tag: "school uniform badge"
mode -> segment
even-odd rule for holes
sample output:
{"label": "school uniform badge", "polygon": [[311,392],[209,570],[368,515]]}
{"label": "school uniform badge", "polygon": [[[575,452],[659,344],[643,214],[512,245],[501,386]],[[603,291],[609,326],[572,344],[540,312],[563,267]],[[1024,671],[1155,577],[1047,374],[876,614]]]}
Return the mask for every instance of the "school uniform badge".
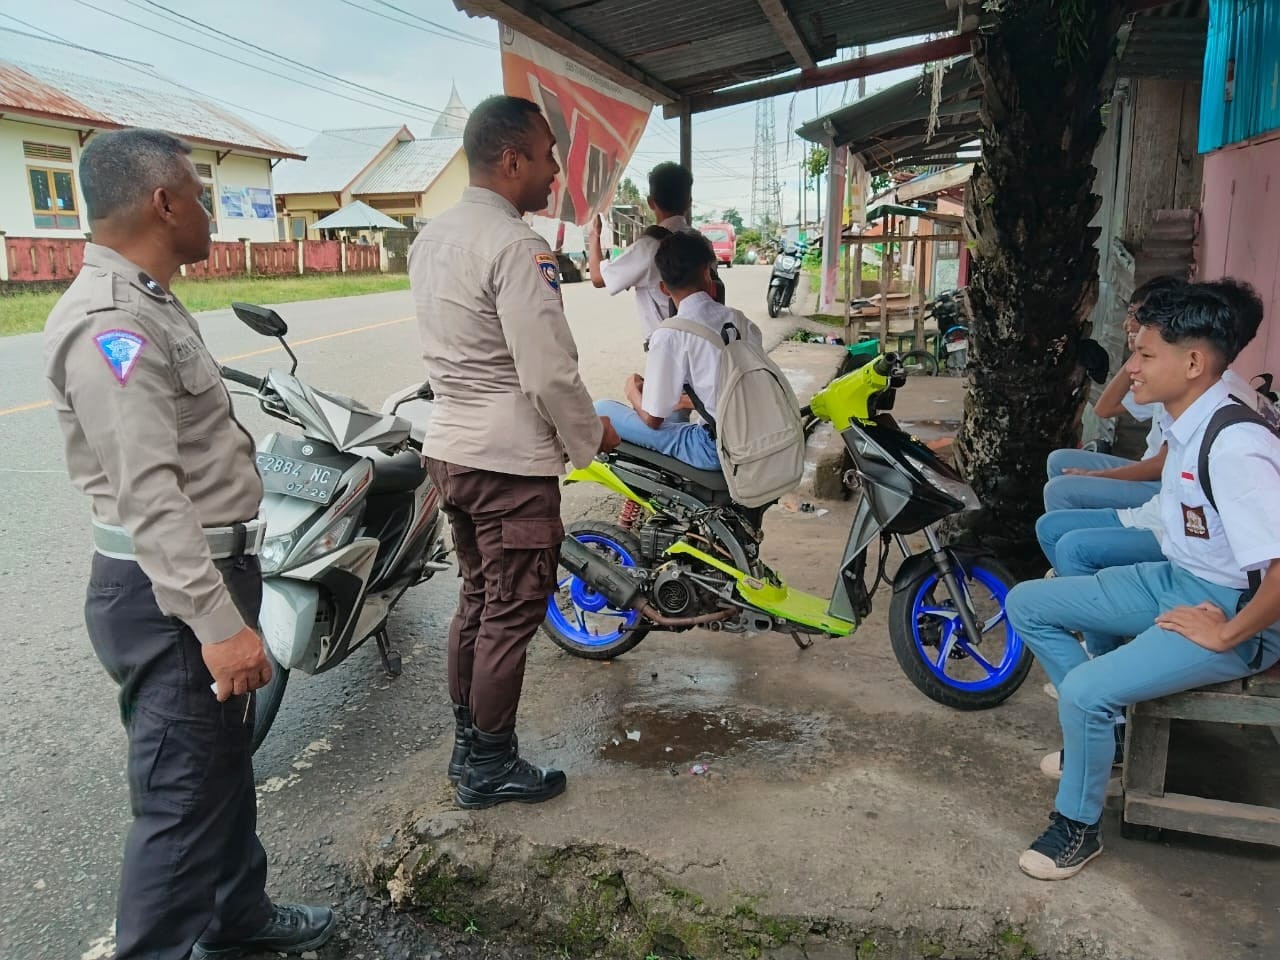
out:
{"label": "school uniform badge", "polygon": [[1190,506],[1186,504],[1181,504],[1184,521],[1184,534],[1189,537],[1208,540],[1210,536],[1204,508],[1200,506]]}
{"label": "school uniform badge", "polygon": [[104,332],[94,337],[94,341],[121,386],[126,385],[147,342],[144,338],[133,332],[118,329]]}
{"label": "school uniform badge", "polygon": [[548,287],[554,291],[559,292],[560,287],[558,262],[552,254],[546,253],[535,253],[534,258],[535,264]]}

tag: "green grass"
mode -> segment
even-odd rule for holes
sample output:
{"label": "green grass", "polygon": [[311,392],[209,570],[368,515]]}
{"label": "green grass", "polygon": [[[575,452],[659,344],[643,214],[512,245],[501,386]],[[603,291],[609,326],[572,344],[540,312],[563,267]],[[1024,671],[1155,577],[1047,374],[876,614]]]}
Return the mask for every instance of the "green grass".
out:
{"label": "green grass", "polygon": [[[348,275],[199,281],[178,279],[173,286],[173,292],[192,313],[227,308],[232,300],[273,304],[344,297],[409,289],[408,276],[401,274]],[[41,329],[62,292],[53,291],[0,296],[0,336],[35,332]]]}

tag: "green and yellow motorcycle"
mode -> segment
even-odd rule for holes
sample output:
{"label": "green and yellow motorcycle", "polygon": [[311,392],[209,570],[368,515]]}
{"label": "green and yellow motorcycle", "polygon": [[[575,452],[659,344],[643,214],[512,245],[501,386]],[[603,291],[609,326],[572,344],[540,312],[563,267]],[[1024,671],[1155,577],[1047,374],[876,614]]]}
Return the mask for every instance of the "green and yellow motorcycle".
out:
{"label": "green and yellow motorcycle", "polygon": [[[873,595],[881,582],[890,586],[889,639],[900,666],[914,685],[934,701],[959,709],[985,709],[1001,703],[1019,687],[1031,667],[1032,655],[1006,618],[1003,604],[1016,579],[990,555],[942,544],[935,527],[945,516],[978,507],[977,497],[962,477],[923,443],[899,428],[891,415],[896,390],[907,383],[899,356],[890,352],[831,382],[802,412],[839,430],[854,464],[844,479],[858,501],[832,595],[827,599],[791,588],[760,558],[763,508],[745,508],[731,501],[722,473],[697,470],[656,452],[626,443],[566,478],[566,483],[597,483],[635,505],[622,511],[639,517],[630,525],[594,519],[567,526],[557,592],[550,599],[543,630],[566,652],[589,659],[611,659],[633,648],[652,630],[681,631],[699,628],[750,634],[771,631],[790,634],[804,648],[817,636],[846,637],[871,613]],[[886,573],[887,557],[895,543],[904,558],[891,579]],[[926,549],[913,552],[906,537],[923,533]],[[879,557],[868,587],[868,554],[874,546]]]}

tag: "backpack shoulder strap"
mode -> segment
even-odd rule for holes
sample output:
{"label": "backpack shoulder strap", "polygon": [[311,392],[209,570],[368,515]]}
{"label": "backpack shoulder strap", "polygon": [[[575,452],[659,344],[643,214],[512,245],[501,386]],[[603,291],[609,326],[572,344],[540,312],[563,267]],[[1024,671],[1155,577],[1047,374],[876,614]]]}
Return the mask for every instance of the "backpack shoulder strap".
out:
{"label": "backpack shoulder strap", "polygon": [[1201,486],[1211,506],[1217,511],[1217,507],[1212,488],[1209,466],[1209,457],[1212,445],[1220,433],[1229,426],[1240,423],[1256,423],[1265,427],[1275,433],[1275,429],[1261,416],[1250,407],[1232,395],[1233,403],[1218,409],[1212,416],[1202,437],[1197,460],[1197,475]]}
{"label": "backpack shoulder strap", "polygon": [[668,329],[677,330],[697,336],[721,349],[727,344],[722,339],[704,325],[685,318],[674,316],[664,321],[659,329]]}

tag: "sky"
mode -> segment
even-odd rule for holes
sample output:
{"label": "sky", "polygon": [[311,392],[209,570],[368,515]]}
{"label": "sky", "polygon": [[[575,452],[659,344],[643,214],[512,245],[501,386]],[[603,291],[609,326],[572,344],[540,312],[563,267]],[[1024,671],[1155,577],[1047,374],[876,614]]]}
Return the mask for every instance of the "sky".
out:
{"label": "sky", "polygon": [[[159,86],[150,76],[156,73],[189,87],[288,144],[302,147],[322,129],[406,124],[416,136],[427,136],[454,83],[468,108],[502,88],[497,22],[460,13],[450,0],[223,0],[215,4],[190,0],[42,0],[37,4],[0,4],[0,58],[25,60],[144,86]],[[717,214],[732,206],[749,218],[756,106],[750,104],[697,115],[693,119],[694,214]],[[800,202],[799,163],[808,145],[791,132],[807,120],[856,99],[857,83],[851,82],[774,98],[776,149],[784,221],[794,222]],[[678,120],[665,121],[656,107],[626,173],[644,191],[647,170],[662,160],[679,160]],[[266,50],[369,89],[362,91],[282,63]],[[868,94],[920,71],[914,68],[867,78]],[[134,62],[126,64],[62,44],[74,44]],[[805,203],[812,219],[816,195],[811,186]],[[257,52],[236,41],[263,48]]]}

